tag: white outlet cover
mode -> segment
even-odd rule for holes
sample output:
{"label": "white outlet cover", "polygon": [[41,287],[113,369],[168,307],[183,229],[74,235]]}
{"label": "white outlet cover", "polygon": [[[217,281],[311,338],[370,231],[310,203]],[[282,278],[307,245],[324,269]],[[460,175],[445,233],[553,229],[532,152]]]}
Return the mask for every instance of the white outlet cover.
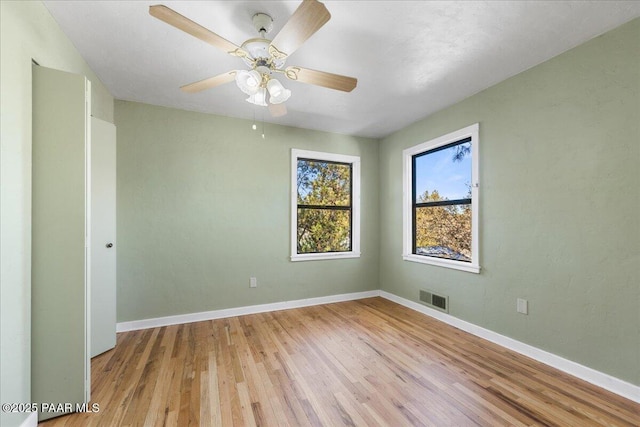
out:
{"label": "white outlet cover", "polygon": [[524,314],[528,314],[528,301],[524,299],[518,298],[517,301],[517,312],[520,313]]}
{"label": "white outlet cover", "polygon": [[250,277],[250,287],[253,288],[257,287],[257,278],[255,277]]}

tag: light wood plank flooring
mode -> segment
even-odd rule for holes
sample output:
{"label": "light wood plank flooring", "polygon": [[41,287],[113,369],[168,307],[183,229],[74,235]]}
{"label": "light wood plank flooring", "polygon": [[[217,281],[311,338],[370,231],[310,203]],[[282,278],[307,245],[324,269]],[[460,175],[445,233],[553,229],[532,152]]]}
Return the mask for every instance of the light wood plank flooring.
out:
{"label": "light wood plank flooring", "polygon": [[384,299],[372,298],[362,300],[129,332],[119,334],[116,348],[93,359],[93,402],[99,403],[101,412],[66,415],[40,424],[44,426],[208,426],[395,426],[531,426],[640,426],[640,405]]}

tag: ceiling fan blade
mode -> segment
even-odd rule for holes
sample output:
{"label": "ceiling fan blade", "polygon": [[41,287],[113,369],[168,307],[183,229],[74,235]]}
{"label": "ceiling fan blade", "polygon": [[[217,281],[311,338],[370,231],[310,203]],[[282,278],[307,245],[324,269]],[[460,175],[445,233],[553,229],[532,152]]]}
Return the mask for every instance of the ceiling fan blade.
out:
{"label": "ceiling fan blade", "polygon": [[156,18],[216,47],[224,51],[229,54],[240,57],[247,56],[247,52],[242,49],[238,46],[187,18],[171,9],[163,5],[155,5],[149,7],[149,13]]}
{"label": "ceiling fan blade", "polygon": [[236,71],[232,71],[225,73],[183,86],[179,89],[189,93],[193,93],[212,88],[232,81],[235,79]]}
{"label": "ceiling fan blade", "polygon": [[283,59],[290,55],[296,50],[309,38],[323,26],[329,20],[331,16],[324,4],[316,0],[304,0],[274,39],[269,47],[269,52],[275,59]]}
{"label": "ceiling fan blade", "polygon": [[287,114],[287,108],[285,104],[283,103],[279,103],[281,104],[269,104],[268,107],[272,117],[279,117],[283,116]]}
{"label": "ceiling fan blade", "polygon": [[285,68],[284,73],[286,77],[292,80],[325,87],[346,92],[351,92],[357,85],[357,79],[352,77],[345,76],[294,66]]}

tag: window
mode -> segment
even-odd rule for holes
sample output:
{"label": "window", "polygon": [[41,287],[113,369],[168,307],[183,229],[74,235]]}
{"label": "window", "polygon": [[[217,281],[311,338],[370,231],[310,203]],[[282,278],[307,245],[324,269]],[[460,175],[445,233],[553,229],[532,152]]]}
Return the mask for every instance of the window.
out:
{"label": "window", "polygon": [[292,261],[340,258],[360,257],[360,246],[359,242],[360,228],[359,206],[360,200],[360,157],[292,149],[292,181],[291,202],[292,228],[291,233]]}
{"label": "window", "polygon": [[403,205],[403,259],[411,261],[447,267],[476,273],[480,272],[478,246],[478,199],[479,195],[478,176],[478,123],[468,127],[407,149],[403,151],[404,196]]}

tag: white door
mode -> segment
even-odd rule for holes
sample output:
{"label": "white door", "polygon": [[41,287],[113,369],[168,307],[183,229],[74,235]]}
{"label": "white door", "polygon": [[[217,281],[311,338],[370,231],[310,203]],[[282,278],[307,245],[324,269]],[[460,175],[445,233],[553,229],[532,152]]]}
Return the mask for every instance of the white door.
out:
{"label": "white door", "polygon": [[91,122],[92,145],[91,150],[91,237],[91,358],[114,347],[116,343],[116,186],[116,129],[114,125],[96,118],[92,117]]}
{"label": "white door", "polygon": [[67,406],[58,404],[81,404],[90,400],[90,333],[88,325],[90,320],[90,215],[90,133],[90,82],[83,76],[33,65],[33,84],[32,97],[32,221],[31,306],[31,397],[33,402],[45,402],[63,410],[55,412],[40,412],[38,416],[41,421],[70,411]]}

